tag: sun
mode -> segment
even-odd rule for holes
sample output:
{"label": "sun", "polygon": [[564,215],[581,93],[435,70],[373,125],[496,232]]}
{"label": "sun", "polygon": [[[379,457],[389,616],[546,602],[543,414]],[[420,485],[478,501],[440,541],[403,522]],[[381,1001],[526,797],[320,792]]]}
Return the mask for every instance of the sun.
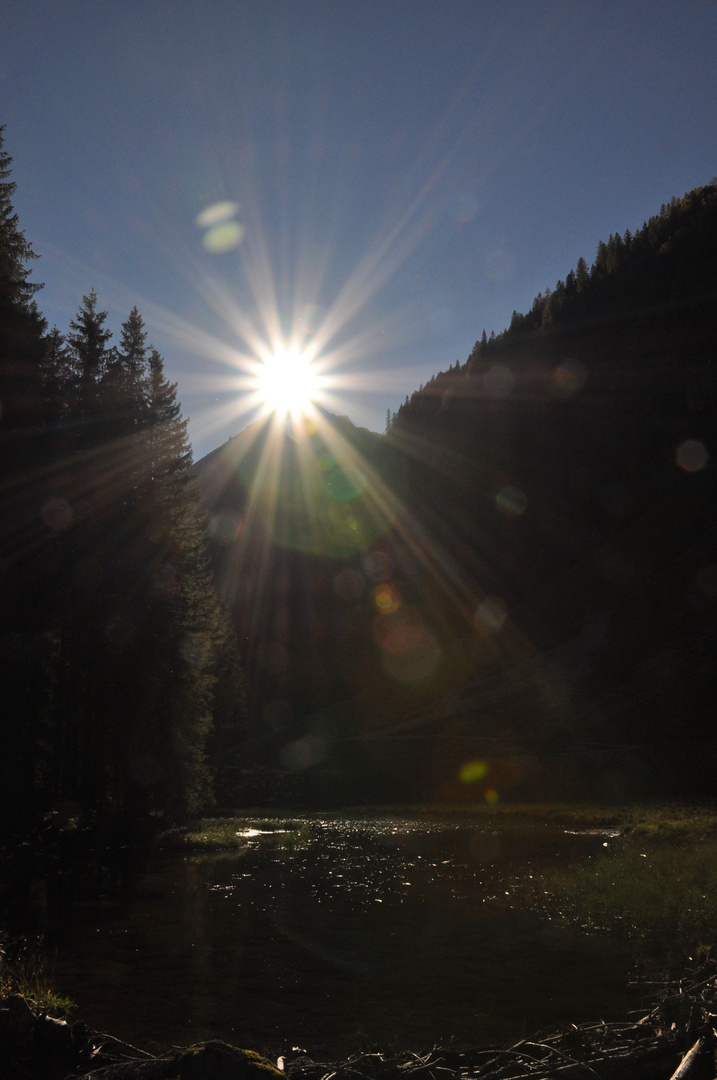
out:
{"label": "sun", "polygon": [[278,346],[263,359],[257,373],[258,395],[265,410],[276,414],[280,417],[297,417],[309,411],[313,403],[320,395],[320,376],[310,356],[298,349],[288,346]]}

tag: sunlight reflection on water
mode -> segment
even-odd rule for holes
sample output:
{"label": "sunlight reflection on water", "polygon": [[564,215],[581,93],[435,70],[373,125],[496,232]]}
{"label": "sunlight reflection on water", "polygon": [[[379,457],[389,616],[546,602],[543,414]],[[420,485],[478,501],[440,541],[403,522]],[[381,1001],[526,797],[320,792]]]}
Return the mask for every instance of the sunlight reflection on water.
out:
{"label": "sunlight reflection on water", "polygon": [[247,828],[236,831],[236,835],[248,839],[252,839],[264,835],[279,835],[289,831],[285,829],[269,829]]}

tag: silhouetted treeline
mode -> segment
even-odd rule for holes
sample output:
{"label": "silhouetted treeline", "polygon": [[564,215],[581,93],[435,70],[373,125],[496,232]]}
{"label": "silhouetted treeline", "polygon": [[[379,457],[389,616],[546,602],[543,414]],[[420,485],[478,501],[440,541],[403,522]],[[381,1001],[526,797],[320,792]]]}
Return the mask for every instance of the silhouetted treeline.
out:
{"label": "silhouetted treeline", "polygon": [[624,783],[639,794],[641,776],[651,793],[714,794],[715,739],[714,734],[717,575],[715,454],[717,423],[717,188],[709,186],[673,200],[639,230],[601,242],[590,269],[583,258],[564,280],[537,297],[529,313],[514,315],[509,330],[479,339],[465,364],[440,374],[404,404],[390,426],[389,441],[409,465],[409,503],[451,552],[472,585],[501,602],[512,624],[540,651],[551,707],[524,713],[524,725],[535,736],[544,727],[543,745],[589,743],[599,756],[608,746],[639,748],[640,765]]}
{"label": "silhouetted treeline", "polygon": [[140,312],[131,310],[115,345],[94,291],[85,296],[66,334],[47,327],[36,306],[28,269],[33,255],[12,207],[11,161],[0,145],[0,399],[2,403],[2,604],[0,650],[3,716],[0,738],[0,817],[7,826],[58,808],[64,818],[125,817],[159,811],[176,818],[210,802],[222,751],[234,744],[243,716],[244,687],[235,641],[213,587],[206,557],[206,524],[190,472],[191,454],[175,387],[164,375],[162,356],[149,344]]}

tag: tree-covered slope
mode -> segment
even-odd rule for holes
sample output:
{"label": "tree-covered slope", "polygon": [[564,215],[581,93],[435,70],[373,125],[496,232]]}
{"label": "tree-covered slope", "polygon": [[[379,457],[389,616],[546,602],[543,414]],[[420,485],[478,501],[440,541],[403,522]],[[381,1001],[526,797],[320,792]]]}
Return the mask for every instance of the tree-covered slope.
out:
{"label": "tree-covered slope", "polygon": [[[546,679],[555,678],[556,714],[564,713],[563,737],[639,745],[651,777],[674,786],[710,784],[712,720],[715,699],[716,495],[714,454],[717,417],[717,189],[708,186],[671,203],[637,233],[603,242],[589,271],[582,259],[565,280],[537,298],[529,314],[514,316],[510,328],[498,337],[478,341],[466,364],[439,375],[400,410],[389,436],[409,464],[411,504],[455,555],[475,592],[498,596],[507,615],[545,659]],[[560,646],[564,657],[554,665],[551,658]]]}

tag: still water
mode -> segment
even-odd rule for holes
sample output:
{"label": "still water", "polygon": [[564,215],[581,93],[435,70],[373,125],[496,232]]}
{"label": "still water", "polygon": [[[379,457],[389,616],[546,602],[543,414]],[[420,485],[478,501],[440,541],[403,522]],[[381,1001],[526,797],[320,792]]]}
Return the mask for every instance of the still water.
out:
{"label": "still water", "polygon": [[612,838],[603,834],[570,835],[557,828],[503,829],[442,819],[343,819],[309,817],[296,821],[237,821],[240,851],[208,854],[156,854],[120,902],[73,903],[61,914],[53,981],[78,1003],[78,1012],[92,1027],[146,1047],[215,1037],[277,1055],[302,1046],[312,1055],[336,1058],[368,1045],[418,1051],[453,1040],[459,1047],[504,1042],[558,1022],[621,1018],[637,1004],[626,988],[632,960],[627,946],[556,920],[529,887],[542,867],[595,857]]}

